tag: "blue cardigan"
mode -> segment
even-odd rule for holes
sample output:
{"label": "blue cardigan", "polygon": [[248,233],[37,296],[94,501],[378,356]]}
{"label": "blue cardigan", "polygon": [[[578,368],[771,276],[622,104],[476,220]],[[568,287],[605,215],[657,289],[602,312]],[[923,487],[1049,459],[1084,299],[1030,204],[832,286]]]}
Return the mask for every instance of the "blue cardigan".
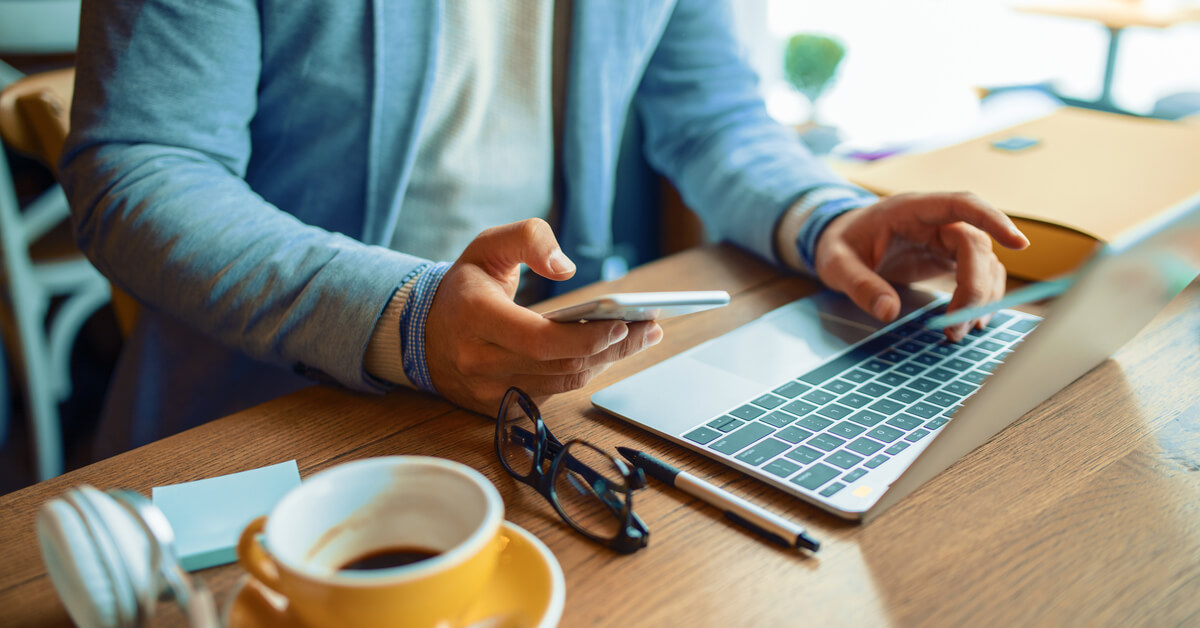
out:
{"label": "blue cardigan", "polygon": [[[61,166],[79,245],[102,272],[144,304],[143,315],[120,360],[101,428],[100,453],[114,453],[298,389],[317,378],[365,392],[388,389],[363,370],[363,354],[377,318],[402,279],[423,260],[384,248],[395,228],[403,228],[403,200],[435,69],[440,0],[99,0],[84,3],[72,128]],[[772,233],[780,214],[807,188],[845,183],[805,150],[794,134],[769,119],[732,33],[729,5],[715,0],[574,0],[562,159],[566,191],[558,234],[564,249],[580,266],[580,281],[592,280],[611,247],[611,223],[617,153],[627,116],[636,111],[645,129],[644,153],[651,165],[672,180],[712,232],[774,260]]]}

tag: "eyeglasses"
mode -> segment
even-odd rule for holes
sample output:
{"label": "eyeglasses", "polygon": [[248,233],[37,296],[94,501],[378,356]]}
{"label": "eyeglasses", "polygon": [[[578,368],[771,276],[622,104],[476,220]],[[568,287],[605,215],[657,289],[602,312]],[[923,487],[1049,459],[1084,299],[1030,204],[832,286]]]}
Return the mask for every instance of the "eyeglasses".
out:
{"label": "eyeglasses", "polygon": [[495,447],[502,465],[516,479],[534,488],[549,501],[563,520],[582,535],[619,553],[632,553],[648,544],[649,531],[632,509],[632,491],[646,486],[645,476],[640,468],[633,468],[585,441],[573,440],[563,444],[548,430],[535,403],[526,393],[515,387],[506,392],[497,416]]}

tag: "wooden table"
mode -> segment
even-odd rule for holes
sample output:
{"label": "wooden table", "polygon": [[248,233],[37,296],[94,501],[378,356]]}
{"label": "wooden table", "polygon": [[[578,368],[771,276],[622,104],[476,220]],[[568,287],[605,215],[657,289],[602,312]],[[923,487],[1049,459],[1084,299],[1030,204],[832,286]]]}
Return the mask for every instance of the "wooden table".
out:
{"label": "wooden table", "polygon": [[[803,522],[824,544],[816,556],[779,550],[723,520],[717,511],[657,484],[635,495],[636,509],[653,531],[649,547],[632,556],[619,556],[595,546],[569,530],[534,491],[509,479],[494,459],[491,421],[426,395],[404,390],[378,398],[315,386],[0,498],[0,625],[51,626],[68,623],[38,557],[33,521],[38,504],[80,483],[149,491],[152,486],[193,480],[297,459],[303,477],[347,460],[379,455],[422,454],[456,459],[479,469],[501,489],[509,519],[537,535],[555,552],[567,578],[567,601],[562,626],[1011,625],[1196,625],[1200,620],[1200,332],[1200,283],[1194,284],[1139,336],[1115,355],[865,527],[835,519],[787,495],[590,408],[588,396],[597,389],[814,290],[811,281],[782,275],[730,246],[692,250],[640,268],[622,280],[581,290],[588,295],[620,290],[725,288],[735,296],[730,307],[665,322],[664,342],[611,368],[584,390],[559,396],[542,409],[547,422],[561,438],[585,438],[607,447],[623,444],[639,447],[743,496]],[[234,565],[198,573],[223,602],[243,573]]]}

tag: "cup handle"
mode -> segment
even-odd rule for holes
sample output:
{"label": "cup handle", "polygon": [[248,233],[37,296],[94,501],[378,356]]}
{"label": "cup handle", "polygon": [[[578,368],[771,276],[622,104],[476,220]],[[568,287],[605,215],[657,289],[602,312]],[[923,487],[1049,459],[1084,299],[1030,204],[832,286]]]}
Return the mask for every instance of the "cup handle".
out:
{"label": "cup handle", "polygon": [[263,585],[281,595],[279,569],[262,545],[258,538],[265,527],[267,520],[267,516],[260,516],[249,523],[240,536],[236,550],[239,564]]}

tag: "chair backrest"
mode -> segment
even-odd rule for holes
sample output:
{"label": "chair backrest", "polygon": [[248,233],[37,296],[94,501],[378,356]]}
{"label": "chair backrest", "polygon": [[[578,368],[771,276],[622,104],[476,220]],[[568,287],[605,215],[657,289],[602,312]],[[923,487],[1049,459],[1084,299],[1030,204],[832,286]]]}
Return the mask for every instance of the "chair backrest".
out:
{"label": "chair backrest", "polygon": [[18,151],[41,161],[54,172],[69,129],[69,111],[73,93],[75,72],[73,68],[68,68],[26,76],[12,83],[0,91],[0,135],[6,144]]}
{"label": "chair backrest", "polygon": [[[57,175],[57,163],[69,130],[69,112],[73,96],[75,72],[74,67],[25,76],[0,90],[0,138],[10,147],[40,161]],[[112,285],[112,306],[123,337],[129,337],[140,309],[139,302]]]}

